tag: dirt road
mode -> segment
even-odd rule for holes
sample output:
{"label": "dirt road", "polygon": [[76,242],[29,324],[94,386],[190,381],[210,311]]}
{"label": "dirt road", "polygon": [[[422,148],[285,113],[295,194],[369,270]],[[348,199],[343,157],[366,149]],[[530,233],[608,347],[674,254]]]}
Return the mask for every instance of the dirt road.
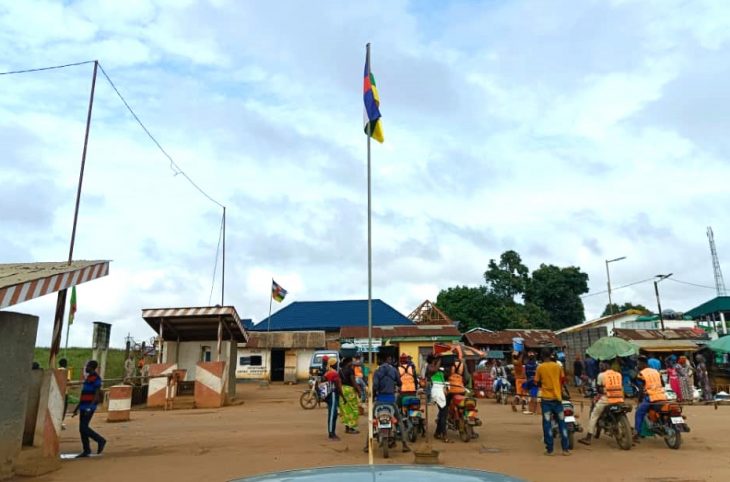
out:
{"label": "dirt road", "polygon": [[[105,422],[105,414],[98,414],[92,425],[109,440],[104,457],[64,461],[61,470],[34,480],[38,482],[54,482],[102,479],[110,481],[148,480],[205,481],[225,480],[272,471],[304,467],[367,463],[367,455],[362,452],[365,438],[361,435],[347,435],[338,427],[342,441],[334,444],[326,439],[325,408],[306,411],[299,407],[298,399],[302,386],[274,386],[265,390],[253,384],[239,385],[239,396],[245,404],[216,410],[134,411],[131,422],[111,424]],[[680,451],[669,450],[660,439],[648,440],[628,452],[619,450],[614,442],[601,439],[590,448],[578,446],[571,457],[543,457],[540,417],[513,413],[508,406],[498,406],[491,400],[480,400],[480,415],[485,422],[476,441],[446,445],[436,441],[433,446],[440,451],[442,464],[506,473],[530,481],[654,481],[730,481],[730,407],[688,407],[686,412],[692,432],[686,435]],[[62,452],[79,452],[77,419],[67,420],[68,429],[62,433]],[[397,452],[388,461],[376,457],[376,463],[411,463],[414,455]],[[588,415],[588,406],[579,414],[584,421]],[[365,421],[361,418],[361,430],[365,430]]]}

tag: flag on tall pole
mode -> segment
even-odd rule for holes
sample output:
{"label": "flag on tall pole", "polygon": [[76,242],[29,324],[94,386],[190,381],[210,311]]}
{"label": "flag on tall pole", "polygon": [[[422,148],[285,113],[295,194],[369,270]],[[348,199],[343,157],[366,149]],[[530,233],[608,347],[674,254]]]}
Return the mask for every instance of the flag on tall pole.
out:
{"label": "flag on tall pole", "polygon": [[286,290],[272,279],[272,298],[278,302],[282,302],[285,298],[288,293]]}
{"label": "flag on tall pole", "polygon": [[363,93],[364,101],[364,132],[369,136],[381,143],[384,141],[381,119],[381,115],[379,109],[380,101],[378,91],[376,85],[375,77],[371,71],[370,66],[369,49],[366,58],[364,73]]}
{"label": "flag on tall pole", "polygon": [[68,326],[72,325],[74,321],[76,310],[77,312],[77,301],[76,286],[73,286],[71,295],[70,300],[69,311],[69,315]]}

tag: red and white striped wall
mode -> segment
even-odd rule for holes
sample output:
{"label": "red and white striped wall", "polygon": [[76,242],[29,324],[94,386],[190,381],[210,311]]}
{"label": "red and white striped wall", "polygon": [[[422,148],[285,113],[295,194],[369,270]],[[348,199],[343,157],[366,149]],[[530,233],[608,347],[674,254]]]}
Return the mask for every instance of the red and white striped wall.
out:
{"label": "red and white striped wall", "polygon": [[[109,271],[109,261],[100,261],[98,262],[74,262],[78,263],[94,263],[84,266],[73,268],[73,263],[70,267],[65,263],[43,263],[53,265],[58,274],[53,274],[46,269],[33,279],[13,285],[0,287],[0,309],[68,288],[88,281],[106,276]],[[33,277],[31,272],[27,277]]]}
{"label": "red and white striped wall", "polygon": [[[165,375],[172,375],[173,371],[177,369],[177,363],[163,363],[159,364],[149,364],[149,379],[147,401],[147,407],[165,407],[167,397],[168,377]],[[170,397],[174,398],[175,394],[173,392]]]}
{"label": "red and white striped wall", "polygon": [[37,417],[33,445],[41,448],[41,452],[44,457],[59,457],[59,444],[67,378],[66,371],[57,369],[45,370],[41,386],[38,412]]}
{"label": "red and white striped wall", "polygon": [[227,382],[227,361],[216,361],[214,362],[198,362],[195,377],[195,392],[194,396],[196,408],[215,408],[223,406],[225,402],[225,393]]}
{"label": "red and white striped wall", "polygon": [[128,385],[115,385],[109,388],[107,415],[107,422],[121,422],[130,420],[130,416],[132,400],[132,386]]}

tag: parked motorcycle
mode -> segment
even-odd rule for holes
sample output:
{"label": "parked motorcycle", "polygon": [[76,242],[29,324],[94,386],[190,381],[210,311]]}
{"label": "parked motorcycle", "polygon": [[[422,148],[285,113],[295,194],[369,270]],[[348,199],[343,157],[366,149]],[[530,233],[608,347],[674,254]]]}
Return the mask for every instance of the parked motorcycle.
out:
{"label": "parked motorcycle", "polygon": [[401,401],[402,409],[402,415],[407,422],[408,429],[407,438],[409,442],[414,443],[419,435],[425,438],[426,432],[426,426],[425,413],[421,406],[421,399],[417,396],[404,396]]}
{"label": "parked motorcycle", "polygon": [[677,403],[668,401],[652,403],[642,426],[641,436],[661,436],[668,447],[675,450],[680,448],[682,441],[681,432],[691,432],[685,418],[682,414],[682,407]]}
{"label": "parked motorcycle", "polygon": [[397,440],[402,439],[398,426],[396,417],[395,406],[391,404],[376,403],[374,407],[373,418],[373,443],[377,443],[383,454],[383,458],[389,458],[389,450],[396,445]]}
{"label": "parked motorcycle", "polygon": [[299,400],[301,407],[306,410],[313,409],[319,406],[324,400],[319,390],[318,389],[320,378],[319,376],[314,376],[309,378],[309,388],[302,393]]}
{"label": "parked motorcycle", "polygon": [[[597,422],[595,437],[598,438],[602,431],[615,439],[620,448],[624,450],[630,450],[632,446],[632,433],[630,423],[627,414],[632,411],[632,406],[625,403],[617,403],[606,406]],[[591,408],[591,412],[594,410],[595,402]]]}
{"label": "parked motorcycle", "polygon": [[475,427],[482,425],[482,421],[478,418],[477,403],[476,399],[472,396],[456,394],[452,396],[447,419],[447,428],[458,432],[460,438],[463,442],[467,442],[478,437],[478,434],[474,431]]}
{"label": "parked motorcycle", "polygon": [[[569,450],[573,450],[574,446],[575,432],[582,432],[582,427],[577,420],[575,416],[574,406],[572,402],[568,400],[562,400],[564,419],[568,433]],[[559,431],[559,426],[556,418],[553,416],[551,421],[552,425],[552,431],[554,439],[559,439],[560,436]]]}
{"label": "parked motorcycle", "polygon": [[498,377],[496,381],[495,399],[498,404],[507,404],[509,397],[511,393],[511,385],[506,377]]}

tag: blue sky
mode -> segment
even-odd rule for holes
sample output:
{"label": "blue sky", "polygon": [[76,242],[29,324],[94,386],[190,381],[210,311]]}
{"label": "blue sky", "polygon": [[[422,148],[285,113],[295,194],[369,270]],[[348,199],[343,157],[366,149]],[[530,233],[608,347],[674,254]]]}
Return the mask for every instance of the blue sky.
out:
{"label": "blue sky", "polygon": [[[488,261],[507,249],[516,249],[532,269],[543,263],[579,266],[589,274],[592,292],[605,289],[605,258],[629,257],[612,267],[615,286],[671,271],[680,280],[713,285],[705,228],[712,224],[722,260],[730,257],[730,226],[727,221],[729,163],[727,74],[729,70],[730,7],[721,2],[640,1],[586,2],[324,2],[144,1],[118,2],[0,2],[0,71],[98,59],[149,128],[191,177],[228,208],[226,301],[255,321],[267,315],[270,278],[289,289],[288,301],[366,297],[365,138],[362,132],[361,78],[365,42],[373,42],[372,62],[381,95],[386,143],[373,149],[374,241],[374,294],[406,313],[447,286],[479,283]],[[140,308],[208,304],[221,211],[170,170],[168,163],[124,109],[107,83],[99,78],[76,250],[77,258],[112,258],[111,276],[79,288],[79,312],[70,343],[89,344],[92,320],[111,321],[117,346],[128,332],[142,339],[153,335],[140,318]],[[59,71],[0,77],[1,262],[61,260],[66,256],[91,73],[88,65]],[[664,282],[663,306],[685,311],[713,295],[712,290]],[[55,298],[47,297],[13,308],[41,316],[38,345],[49,343]],[[614,300],[654,305],[652,285],[647,283],[615,292]],[[598,315],[607,301],[603,295],[585,298],[587,317]]]}

